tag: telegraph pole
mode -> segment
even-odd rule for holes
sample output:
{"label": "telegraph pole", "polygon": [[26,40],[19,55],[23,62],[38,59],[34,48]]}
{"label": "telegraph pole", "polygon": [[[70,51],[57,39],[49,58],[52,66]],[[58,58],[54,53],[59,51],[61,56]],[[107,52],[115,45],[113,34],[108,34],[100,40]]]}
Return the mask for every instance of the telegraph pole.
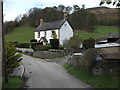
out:
{"label": "telegraph pole", "polygon": [[7,68],[6,58],[5,51],[4,39],[4,35],[3,24],[3,0],[0,0],[0,42],[1,46],[0,44],[0,49],[1,57],[0,55],[1,59],[0,57],[2,64],[2,79],[3,83],[1,84],[4,84],[8,82]]}

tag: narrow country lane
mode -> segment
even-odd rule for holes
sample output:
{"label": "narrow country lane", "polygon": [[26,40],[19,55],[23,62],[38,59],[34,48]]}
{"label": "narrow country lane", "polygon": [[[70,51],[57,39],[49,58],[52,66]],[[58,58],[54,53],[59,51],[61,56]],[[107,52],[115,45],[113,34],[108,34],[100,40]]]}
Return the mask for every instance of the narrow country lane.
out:
{"label": "narrow country lane", "polygon": [[90,86],[79,80],[73,76],[68,73],[67,72],[63,67],[63,66],[58,64],[54,62],[48,62],[44,60],[36,58],[34,58],[29,56],[23,55],[23,59],[22,62],[25,68],[25,71],[24,76],[28,78],[27,83],[26,81],[26,86],[28,86],[28,88],[90,88]]}

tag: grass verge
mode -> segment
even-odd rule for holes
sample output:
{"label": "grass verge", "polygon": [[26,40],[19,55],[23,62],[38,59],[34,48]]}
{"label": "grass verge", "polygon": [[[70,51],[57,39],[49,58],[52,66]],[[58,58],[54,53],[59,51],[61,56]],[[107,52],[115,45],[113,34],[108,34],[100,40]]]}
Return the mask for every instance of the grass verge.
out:
{"label": "grass verge", "polygon": [[87,83],[93,87],[98,88],[118,88],[118,78],[113,79],[113,78],[106,76],[98,76],[91,74],[86,73],[84,72],[80,72],[80,70],[77,70],[73,68],[70,64],[65,63],[64,66],[64,67],[68,72],[69,73],[73,75],[86,83]]}
{"label": "grass verge", "polygon": [[21,77],[15,76],[11,76],[13,77],[9,77],[9,81],[5,86],[4,84],[3,88],[22,88],[23,86],[23,78]]}

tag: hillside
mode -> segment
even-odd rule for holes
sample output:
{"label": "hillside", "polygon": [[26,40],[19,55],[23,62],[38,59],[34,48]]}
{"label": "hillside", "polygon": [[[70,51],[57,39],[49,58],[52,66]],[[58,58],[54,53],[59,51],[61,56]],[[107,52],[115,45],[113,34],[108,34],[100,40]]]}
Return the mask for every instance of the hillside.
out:
{"label": "hillside", "polygon": [[106,36],[108,33],[117,32],[118,32],[118,27],[114,26],[97,26],[95,32],[90,33],[83,30],[77,30],[74,32],[75,36],[76,34],[78,38],[83,40],[86,39],[91,38],[89,37],[96,39],[106,38]]}
{"label": "hillside", "polygon": [[87,8],[86,10],[92,13],[97,14],[114,14],[118,13],[118,9],[117,8],[113,8],[103,7],[95,7],[93,8]]}
{"label": "hillside", "polygon": [[95,7],[93,8],[89,8],[85,10],[89,12],[90,12],[96,15],[97,19],[101,22],[100,23],[108,25],[118,25],[118,8],[114,8],[102,7]]}
{"label": "hillside", "polygon": [[11,42],[9,41],[20,42],[28,42],[32,39],[34,39],[34,32],[35,28],[29,27],[20,27],[13,29],[11,32],[5,35],[5,40]]}
{"label": "hillside", "polygon": [[[24,42],[28,42],[32,39],[34,39],[34,32],[35,28],[29,27],[20,27],[13,29],[12,32],[11,32],[6,35],[5,36],[5,40],[10,42],[11,41]],[[78,36],[78,38],[82,39],[84,39],[82,40],[87,39],[91,37],[95,39],[102,38],[104,38],[106,35],[107,34],[111,32],[118,32],[118,27],[112,26],[97,26],[96,30],[94,31],[96,32],[91,33],[81,30],[76,30],[75,29],[74,34]]]}

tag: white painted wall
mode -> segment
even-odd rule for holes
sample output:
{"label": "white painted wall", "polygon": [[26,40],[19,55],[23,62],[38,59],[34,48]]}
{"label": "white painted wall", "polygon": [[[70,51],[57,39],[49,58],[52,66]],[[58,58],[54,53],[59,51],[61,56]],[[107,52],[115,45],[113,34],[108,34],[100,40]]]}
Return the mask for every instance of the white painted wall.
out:
{"label": "white painted wall", "polygon": [[38,41],[39,40],[38,36],[38,32],[34,32],[34,38]]}
{"label": "white painted wall", "polygon": [[[50,43],[50,39],[53,39],[52,34],[52,30],[47,30],[46,33],[46,38],[48,41],[48,43]],[[45,35],[45,31],[40,31],[40,37],[39,39],[38,36],[38,32],[35,32],[35,38],[38,42],[42,36],[43,38]],[[58,40],[58,29],[54,30],[56,31],[57,38]]]}
{"label": "white painted wall", "polygon": [[69,24],[67,20],[62,26],[60,29],[60,40],[59,41],[62,46],[63,44],[64,39],[68,39],[69,40],[72,36],[73,38],[73,30]]}

